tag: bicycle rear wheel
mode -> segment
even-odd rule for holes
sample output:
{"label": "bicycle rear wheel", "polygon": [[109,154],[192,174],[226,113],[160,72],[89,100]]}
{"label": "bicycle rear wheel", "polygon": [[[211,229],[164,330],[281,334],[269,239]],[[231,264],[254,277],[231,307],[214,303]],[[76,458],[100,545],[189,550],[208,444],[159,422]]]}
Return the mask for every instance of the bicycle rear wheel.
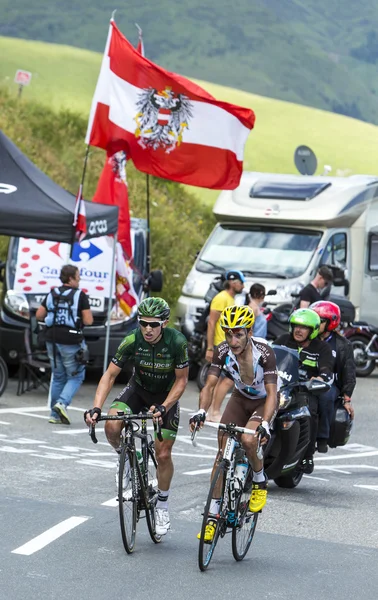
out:
{"label": "bicycle rear wheel", "polygon": [[[208,496],[203,516],[202,526],[200,536],[198,560],[200,570],[204,571],[208,568],[220,535],[224,535],[227,528],[227,509],[225,497],[225,486],[227,466],[223,460],[218,466],[212,479]],[[214,536],[211,543],[205,543],[204,539],[206,527],[209,517],[210,504],[216,487],[217,486],[221,488],[219,515],[215,518],[216,523]]]}
{"label": "bicycle rear wheel", "polygon": [[157,463],[154,452],[149,446],[147,457],[147,467],[145,480],[147,501],[146,510],[146,517],[147,525],[150,536],[154,543],[159,543],[163,537],[156,534],[156,518],[155,516],[158,491],[157,472]]}
{"label": "bicycle rear wheel", "polygon": [[[240,561],[245,557],[249,549],[253,539],[257,523],[259,513],[251,513],[249,510],[249,504],[250,490],[246,489],[246,485],[244,489],[238,496],[236,507],[236,517],[235,524],[232,530],[232,550],[235,560]],[[248,473],[246,478],[248,481]]]}
{"label": "bicycle rear wheel", "polygon": [[133,552],[135,545],[137,514],[137,499],[133,494],[132,483],[135,478],[136,461],[135,454],[129,450],[125,445],[121,452],[119,466],[118,488],[119,510],[120,524],[123,543],[126,551],[129,555]]}

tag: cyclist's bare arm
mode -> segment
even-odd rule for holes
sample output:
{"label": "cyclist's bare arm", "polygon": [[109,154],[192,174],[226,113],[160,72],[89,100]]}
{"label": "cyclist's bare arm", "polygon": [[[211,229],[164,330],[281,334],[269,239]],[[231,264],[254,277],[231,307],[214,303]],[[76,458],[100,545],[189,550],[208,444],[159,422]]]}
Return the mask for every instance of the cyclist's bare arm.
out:
{"label": "cyclist's bare arm", "polygon": [[266,400],[265,402],[263,416],[263,420],[270,423],[272,419],[277,411],[277,402],[278,404],[277,395],[277,384],[273,383],[265,383],[265,387],[267,394]]}
{"label": "cyclist's bare arm", "polygon": [[[175,381],[167,397],[162,405],[166,408],[166,412],[179,400],[186,388],[188,382],[189,366],[181,369],[175,369]],[[154,410],[155,406],[154,405],[150,407],[150,410]],[[160,417],[160,414],[156,412],[156,417]]]}
{"label": "cyclist's bare arm", "polygon": [[[101,410],[114,384],[116,377],[118,376],[122,369],[118,367],[111,362],[108,368],[101,378],[98,385],[94,399],[93,408],[98,408]],[[86,417],[86,421],[88,425],[93,424],[97,418],[96,413],[92,418],[89,412]]]}
{"label": "cyclist's bare arm", "polygon": [[200,394],[200,404],[199,408],[203,409],[207,412],[211,404],[213,397],[214,390],[218,381],[219,377],[213,374],[209,374],[206,379],[206,383]]}

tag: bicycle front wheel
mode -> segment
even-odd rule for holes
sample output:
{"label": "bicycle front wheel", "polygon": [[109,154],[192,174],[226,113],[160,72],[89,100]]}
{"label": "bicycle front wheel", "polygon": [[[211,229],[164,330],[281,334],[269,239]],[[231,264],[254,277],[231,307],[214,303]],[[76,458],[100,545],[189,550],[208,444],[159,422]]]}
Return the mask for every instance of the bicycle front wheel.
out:
{"label": "bicycle front wheel", "polygon": [[238,495],[236,507],[236,519],[232,531],[232,550],[235,560],[240,561],[245,557],[249,549],[253,539],[257,523],[259,513],[251,513],[249,510],[249,503],[250,491],[244,491]]}
{"label": "bicycle front wheel", "polygon": [[[202,526],[200,536],[198,560],[200,570],[204,571],[208,568],[220,535],[224,535],[227,528],[227,509],[225,497],[225,486],[227,467],[223,460],[218,466],[212,479],[206,505],[204,510]],[[212,540],[205,542],[205,533],[209,518],[210,505],[214,495],[220,499],[219,515],[214,519],[215,523],[215,530]]]}
{"label": "bicycle front wheel", "polygon": [[159,543],[163,537],[156,534],[156,518],[155,516],[158,491],[157,472],[157,463],[154,452],[149,446],[147,457],[147,475],[145,480],[146,490],[146,517],[147,525],[150,536],[154,543]]}
{"label": "bicycle front wheel", "polygon": [[120,524],[123,543],[126,551],[129,555],[133,552],[135,545],[137,514],[137,498],[134,497],[132,484],[133,480],[138,480],[135,477],[136,464],[135,453],[131,452],[125,445],[121,452],[119,466],[118,489],[119,510]]}

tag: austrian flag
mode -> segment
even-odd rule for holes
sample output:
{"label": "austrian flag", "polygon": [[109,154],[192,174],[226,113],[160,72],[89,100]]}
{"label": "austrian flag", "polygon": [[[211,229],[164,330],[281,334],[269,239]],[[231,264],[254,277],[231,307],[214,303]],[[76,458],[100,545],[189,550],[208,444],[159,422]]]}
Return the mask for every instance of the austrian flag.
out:
{"label": "austrian flag", "polygon": [[137,169],[149,174],[187,184],[214,189],[233,189],[238,186],[242,172],[244,147],[250,131],[254,127],[255,116],[252,110],[216,100],[208,93],[197,85],[182,76],[169,72],[145,58],[123,36],[112,19],[95,95],[92,104],[86,139],[87,144],[103,148],[110,154],[123,150],[133,161]]}

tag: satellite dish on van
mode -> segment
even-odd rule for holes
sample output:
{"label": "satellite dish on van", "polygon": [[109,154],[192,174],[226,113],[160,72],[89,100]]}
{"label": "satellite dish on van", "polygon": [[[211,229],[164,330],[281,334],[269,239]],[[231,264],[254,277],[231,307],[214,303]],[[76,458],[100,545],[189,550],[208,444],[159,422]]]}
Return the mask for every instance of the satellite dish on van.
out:
{"label": "satellite dish on van", "polygon": [[317,168],[317,159],[314,153],[309,147],[305,145],[301,145],[296,148],[294,156],[294,161],[297,168],[299,172],[303,175],[313,175]]}

